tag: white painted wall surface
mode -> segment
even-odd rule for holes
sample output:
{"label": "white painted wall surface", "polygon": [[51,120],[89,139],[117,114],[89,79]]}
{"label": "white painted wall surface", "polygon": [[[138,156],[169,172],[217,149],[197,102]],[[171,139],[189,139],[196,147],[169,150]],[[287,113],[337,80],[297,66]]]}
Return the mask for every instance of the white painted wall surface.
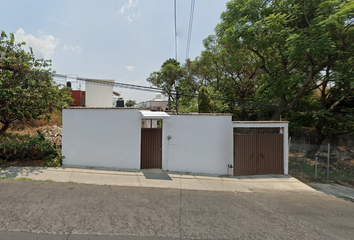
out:
{"label": "white painted wall surface", "polygon": [[[233,164],[233,137],[231,116],[216,116],[194,115],[171,115],[169,119],[163,119],[163,155],[162,166],[163,170],[194,172],[220,174],[228,174],[228,164]],[[168,136],[172,137],[169,141]]]}
{"label": "white painted wall surface", "polygon": [[87,79],[86,82],[86,107],[112,107],[112,100],[113,92],[114,80],[103,80]]}
{"label": "white painted wall surface", "polygon": [[158,108],[160,108],[160,110],[166,110],[167,107],[168,109],[168,101],[147,101],[146,103],[146,107],[152,110]]}
{"label": "white painted wall surface", "polygon": [[140,150],[141,128],[141,116],[137,109],[88,109],[63,109],[63,139],[62,154],[66,157],[62,160],[64,165],[78,165],[89,166],[140,169]]}

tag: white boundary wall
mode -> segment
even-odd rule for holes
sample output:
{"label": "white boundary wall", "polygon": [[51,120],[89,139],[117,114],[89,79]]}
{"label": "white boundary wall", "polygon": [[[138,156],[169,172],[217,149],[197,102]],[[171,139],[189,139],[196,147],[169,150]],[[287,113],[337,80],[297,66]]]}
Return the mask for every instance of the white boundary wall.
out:
{"label": "white boundary wall", "polygon": [[[83,166],[106,167],[134,169],[140,169],[141,133],[141,122],[142,116],[138,109],[118,108],[68,108],[63,110],[63,139],[62,154],[66,157],[62,160],[64,165]],[[233,128],[279,127],[283,129],[284,139],[284,174],[288,174],[288,122],[231,122],[231,115],[180,114],[176,115],[164,116],[162,127],[162,169],[172,171],[207,173],[224,175],[229,173],[228,164],[233,165]]]}
{"label": "white boundary wall", "polygon": [[283,121],[266,121],[260,122],[262,121],[254,122],[244,122],[240,121],[242,122],[232,122],[233,129],[234,128],[281,128],[283,132],[283,151],[284,170],[283,174],[288,176],[288,167],[289,153],[288,132],[288,126],[289,122]]}
{"label": "white boundary wall", "polygon": [[[228,164],[233,164],[233,137],[231,116],[226,115],[218,116],[198,114],[200,115],[171,115],[169,119],[163,119],[163,152],[162,169],[172,171],[194,172],[218,174],[228,174]],[[167,139],[170,135],[170,140]]]}
{"label": "white boundary wall", "polygon": [[107,167],[134,169],[140,169],[140,150],[141,128],[141,118],[138,109],[117,109],[111,108],[107,109],[101,108],[69,108],[63,110],[63,127],[62,154],[66,157],[62,160],[64,165]]}

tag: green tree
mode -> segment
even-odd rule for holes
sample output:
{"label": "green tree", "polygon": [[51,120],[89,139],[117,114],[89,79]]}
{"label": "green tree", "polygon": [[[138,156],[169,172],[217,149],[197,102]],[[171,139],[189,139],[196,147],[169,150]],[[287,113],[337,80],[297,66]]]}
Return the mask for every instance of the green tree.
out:
{"label": "green tree", "polygon": [[147,78],[147,81],[157,87],[163,88],[164,94],[168,96],[169,111],[170,109],[171,111],[171,104],[174,99],[175,101],[175,96],[171,93],[177,90],[178,90],[179,82],[181,80],[182,76],[182,71],[180,65],[180,63],[174,59],[169,59],[165,61],[161,67],[160,71],[156,71],[150,74],[149,78]]}
{"label": "green tree", "polygon": [[205,86],[201,86],[200,90],[199,88],[198,99],[198,113],[213,113],[213,107],[214,103],[213,102],[210,98],[207,88]]}
{"label": "green tree", "polygon": [[274,113],[274,119],[278,117],[283,113],[295,108],[300,99],[317,87],[319,81],[323,76],[322,72],[344,62],[353,56],[353,27],[354,5],[353,0],[346,1],[334,0],[330,1],[316,0],[310,1],[288,0],[282,1],[244,0],[236,0],[228,2],[226,11],[221,14],[222,22],[216,27],[217,35],[236,49],[244,49],[257,56],[257,65],[264,70],[262,88],[263,94],[270,102],[283,106]]}
{"label": "green tree", "polygon": [[127,100],[125,104],[125,107],[134,107],[136,105],[136,101],[134,100]]}
{"label": "green tree", "polygon": [[[262,70],[260,81],[260,87],[257,92],[257,99],[267,103],[280,106],[273,111],[269,111],[273,120],[278,120],[282,117],[293,117],[302,112],[308,118],[307,123],[311,123],[316,129],[316,137],[313,144],[319,145],[330,133],[335,134],[337,126],[333,125],[339,114],[345,114],[349,118],[352,111],[348,107],[344,111],[344,107],[353,96],[354,88],[353,58],[354,54],[354,0],[330,0],[326,1],[322,0],[303,1],[297,0],[271,1],[257,0],[234,0],[227,3],[227,10],[221,14],[222,22],[215,28],[219,40],[230,45],[232,49],[246,51],[254,58],[256,66]],[[314,89],[322,89],[320,98],[314,97]],[[346,128],[348,132],[351,128]]]}
{"label": "green tree", "polygon": [[59,85],[54,82],[52,78],[53,71],[49,68],[51,65],[51,60],[36,59],[31,48],[29,53],[21,48],[26,42],[15,43],[15,38],[13,33],[10,34],[10,39],[3,30],[0,37],[0,122],[3,126],[0,126],[0,136],[6,132],[6,131],[14,121],[22,121],[25,119],[40,119],[42,118],[49,119],[52,112],[57,109],[67,106],[71,99],[70,92],[64,91],[65,87]]}
{"label": "green tree", "polygon": [[[314,128],[314,137],[310,143],[314,145],[306,152],[306,157],[313,158],[322,143],[326,138],[335,139],[337,134],[343,134],[354,133],[354,95],[349,87],[351,79],[339,74],[338,76],[336,71],[331,71],[328,69],[318,86],[311,96],[300,100],[298,105],[299,109],[295,111],[290,111],[285,117],[292,122],[298,127],[304,126]],[[335,79],[335,78],[340,76],[346,78],[341,81]],[[352,71],[352,69],[347,69],[346,73]],[[337,84],[331,86],[331,82],[335,82]]]}
{"label": "green tree", "polygon": [[257,120],[256,112],[257,108],[251,105],[246,105],[250,102],[254,101],[256,93],[259,87],[259,81],[262,71],[258,66],[254,64],[254,56],[247,51],[240,49],[233,49],[230,44],[227,43],[213,35],[209,35],[204,41],[204,45],[205,49],[199,58],[194,61],[199,61],[202,68],[199,76],[201,76],[203,80],[216,94],[220,93],[224,103],[229,106],[226,111],[233,114],[235,119],[240,120]]}

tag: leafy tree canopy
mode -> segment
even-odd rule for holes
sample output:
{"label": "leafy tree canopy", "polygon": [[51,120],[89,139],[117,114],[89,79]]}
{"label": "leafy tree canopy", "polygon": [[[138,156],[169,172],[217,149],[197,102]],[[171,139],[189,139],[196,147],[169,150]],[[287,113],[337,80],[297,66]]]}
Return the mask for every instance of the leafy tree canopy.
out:
{"label": "leafy tree canopy", "polygon": [[201,54],[201,56],[196,58],[193,62],[197,79],[199,79],[200,84],[208,86],[208,90],[210,94],[214,99],[214,103],[220,102],[215,107],[219,105],[228,107],[222,107],[214,110],[217,111],[221,110],[224,112],[232,113],[235,120],[256,120],[255,113],[257,107],[246,105],[255,100],[255,94],[260,86],[259,81],[262,71],[258,66],[254,64],[254,55],[243,49],[234,49],[230,44],[226,44],[214,35],[209,35],[204,41],[205,50]]}
{"label": "leafy tree canopy", "polygon": [[[221,14],[222,21],[216,28],[216,32],[219,42],[235,51],[246,52],[253,60],[252,65],[259,70],[259,88],[255,93],[255,98],[259,101],[279,106],[270,111],[260,109],[259,113],[264,113],[263,117],[271,117],[276,121],[282,117],[290,120],[300,126],[312,126],[316,131],[316,137],[313,143],[319,146],[326,137],[341,133],[353,131],[354,64],[354,0],[314,0],[310,1],[290,0],[279,1],[273,0],[234,0],[227,3],[227,10]],[[308,153],[309,158],[318,149],[314,148]]]}
{"label": "leafy tree canopy", "polygon": [[135,104],[136,106],[136,101],[134,100],[127,100],[125,104],[125,107],[134,107]]}
{"label": "leafy tree canopy", "polygon": [[156,71],[150,74],[149,78],[147,78],[147,81],[157,87],[163,88],[164,94],[168,96],[169,105],[169,109],[171,109],[171,103],[174,99],[174,97],[171,93],[173,92],[171,91],[175,91],[178,89],[179,83],[183,75],[182,76],[182,71],[180,65],[180,63],[174,59],[167,59],[162,65],[160,71]]}
{"label": "leafy tree canopy", "polygon": [[214,103],[213,102],[210,98],[207,88],[205,86],[201,86],[200,90],[199,88],[198,101],[198,112],[201,113],[213,113],[213,108]]}
{"label": "leafy tree canopy", "polygon": [[[339,0],[326,1],[320,0],[307,1],[291,0],[278,1],[270,0],[234,0],[227,3],[227,10],[221,14],[222,21],[216,28],[217,35],[221,41],[235,49],[246,50],[255,57],[256,65],[263,70],[262,79],[262,85],[260,91],[265,101],[282,106],[272,117],[279,120],[279,115],[297,107],[300,100],[322,84],[325,70],[330,70],[331,75],[344,73],[342,69],[353,69],[354,43],[354,0],[345,1]],[[353,74],[346,74],[351,83],[347,88],[347,93],[352,93],[354,88]],[[332,78],[338,86],[345,78]]]}
{"label": "leafy tree canopy", "polygon": [[3,30],[0,37],[0,122],[3,126],[0,126],[0,136],[4,133],[14,121],[22,121],[25,119],[38,119],[42,118],[49,119],[52,112],[57,109],[67,106],[71,99],[70,92],[64,91],[66,89],[55,83],[52,78],[53,71],[49,68],[51,65],[51,60],[36,59],[31,48],[29,53],[21,48],[26,42],[15,43],[15,38],[12,32],[9,38]]}

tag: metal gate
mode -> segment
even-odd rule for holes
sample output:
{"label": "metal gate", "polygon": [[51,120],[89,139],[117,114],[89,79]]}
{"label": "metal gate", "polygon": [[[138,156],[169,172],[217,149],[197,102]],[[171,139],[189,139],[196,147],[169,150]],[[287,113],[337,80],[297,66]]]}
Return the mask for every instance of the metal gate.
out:
{"label": "metal gate", "polygon": [[141,131],[141,169],[156,168],[162,168],[162,129],[160,128],[142,128]]}
{"label": "metal gate", "polygon": [[265,134],[256,133],[246,134],[239,134],[235,133],[234,136],[234,175],[249,175],[272,174],[284,174],[283,151],[283,134],[279,133]]}

